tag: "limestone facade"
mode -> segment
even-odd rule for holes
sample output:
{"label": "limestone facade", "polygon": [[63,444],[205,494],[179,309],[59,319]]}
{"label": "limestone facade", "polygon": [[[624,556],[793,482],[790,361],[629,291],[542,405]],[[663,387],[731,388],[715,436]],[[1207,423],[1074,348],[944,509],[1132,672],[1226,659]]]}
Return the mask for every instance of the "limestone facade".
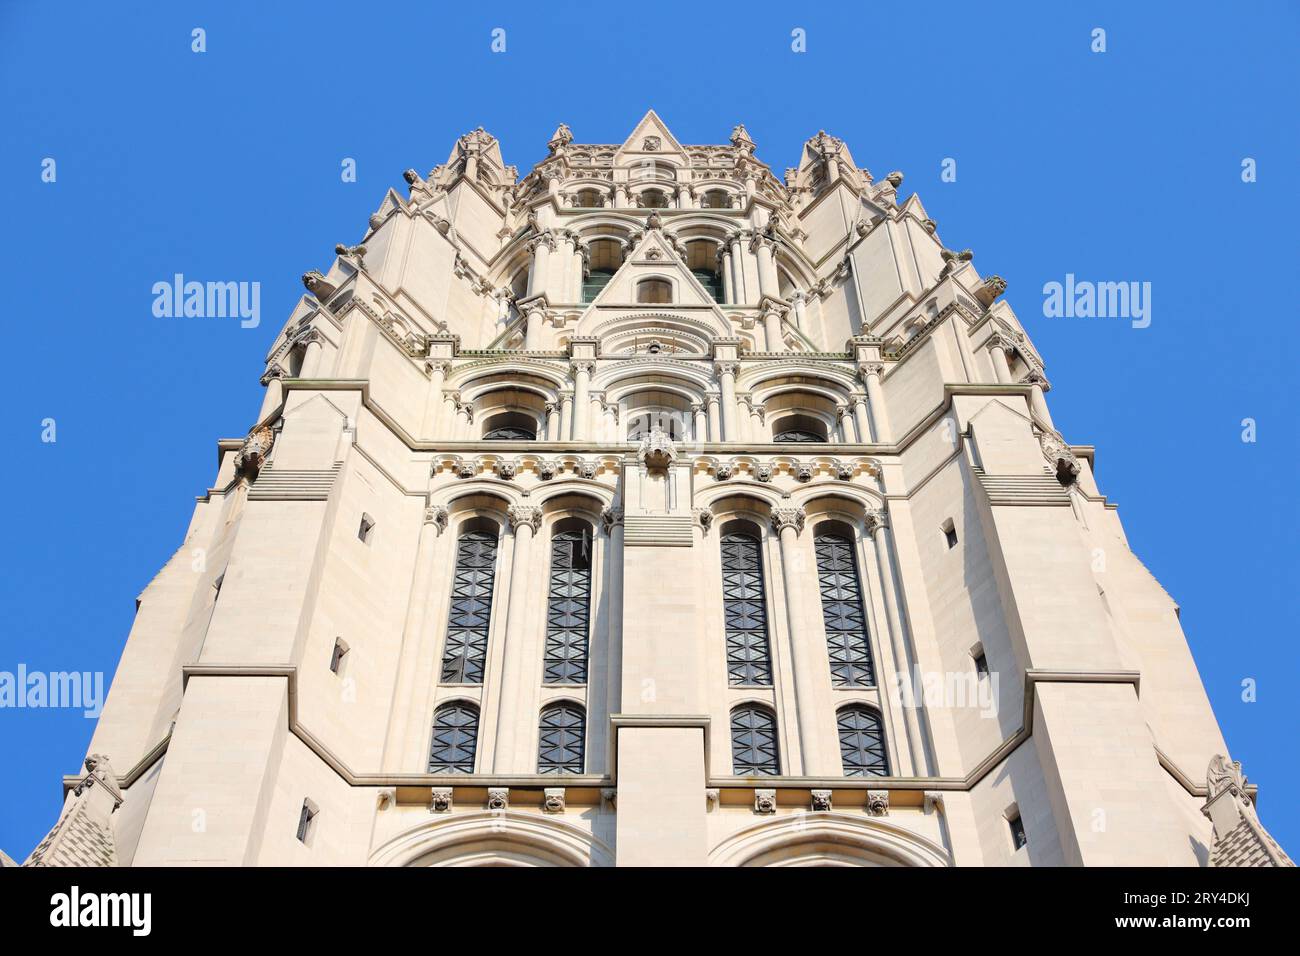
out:
{"label": "limestone facade", "polygon": [[386,194],[360,240],[303,280],[306,290],[265,360],[262,411],[246,437],[219,442],[217,477],[198,501],[185,541],[147,588],[90,750],[95,811],[77,809],[88,775],[69,776],[67,818],[113,832],[99,856],[116,864],[443,865],[477,863],[585,865],[1209,865],[1216,838],[1199,772],[1226,748],[1179,625],[1178,608],[1128,547],[1117,511],[1094,480],[1094,448],[1069,442],[1051,422],[1043,361],[1002,295],[1007,283],[945,245],[918,197],[901,194],[902,174],[873,177],[838,138],[819,132],[781,179],[763,163],[743,126],[722,145],[683,146],[652,111],[621,145],[582,145],[561,125],[541,162],[522,179],[482,128],[460,137],[446,163]]}

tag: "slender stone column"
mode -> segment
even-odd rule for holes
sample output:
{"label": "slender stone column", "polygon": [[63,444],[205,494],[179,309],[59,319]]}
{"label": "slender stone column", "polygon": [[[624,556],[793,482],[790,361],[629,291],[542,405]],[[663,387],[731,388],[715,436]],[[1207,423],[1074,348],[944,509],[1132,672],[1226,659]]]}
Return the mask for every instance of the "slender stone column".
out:
{"label": "slender stone column", "polygon": [[601,511],[602,525],[609,542],[606,572],[609,592],[609,626],[606,632],[608,643],[606,654],[608,666],[607,697],[608,714],[621,713],[622,670],[623,567],[624,563],[623,540],[623,509],[608,507]]}
{"label": "slender stone column", "polygon": [[614,189],[614,208],[626,208],[628,204],[627,188],[625,183],[616,183]]}
{"label": "slender stone column", "polygon": [[694,403],[690,406],[693,417],[693,440],[696,442],[702,442],[707,440],[707,418],[704,403]]}
{"label": "slender stone column", "polygon": [[1011,376],[1008,358],[1008,349],[1014,347],[1005,336],[996,335],[990,340],[989,351],[996,382],[1005,384],[1011,382]]}
{"label": "slender stone column", "polygon": [[1021,378],[1021,384],[1029,384],[1031,388],[1030,402],[1035,417],[1050,428],[1055,429],[1045,401],[1045,392],[1050,391],[1050,384],[1040,368],[1032,368]]}
{"label": "slender stone column", "polygon": [[762,403],[756,401],[751,394],[748,399],[748,404],[750,412],[750,424],[749,441],[765,441],[769,440],[765,433],[765,417]]}
{"label": "slender stone column", "polygon": [[782,333],[782,320],[780,312],[769,304],[763,311],[763,319],[765,334],[765,342],[767,351],[772,352],[784,351],[785,345]]}
{"label": "slender stone column", "polygon": [[721,441],[721,423],[719,403],[719,395],[710,393],[707,397],[708,429],[708,441]]}
{"label": "slender stone column", "polygon": [[909,689],[901,701],[907,736],[907,745],[913,775],[924,776],[930,773],[923,740],[920,718],[921,702],[911,693],[916,685],[913,679],[916,668],[904,631],[904,622],[898,600],[891,544],[889,540],[887,511],[873,510],[866,513],[866,525],[873,542],[877,560],[880,583],[885,603],[891,645],[896,666],[900,669],[897,679]]}
{"label": "slender stone column", "polygon": [[755,252],[757,257],[760,287],[759,291],[761,295],[777,297],[779,292],[779,285],[774,255],[775,241],[771,236],[759,233],[751,241],[751,250]]}
{"label": "slender stone column", "polygon": [[572,439],[579,441],[589,439],[590,401],[589,389],[591,372],[594,367],[594,361],[576,361],[570,364],[574,382]]}
{"label": "slender stone column", "polygon": [[802,766],[785,768],[787,773],[809,775],[829,773],[831,769],[823,764],[816,717],[818,710],[816,687],[817,661],[809,632],[804,624],[802,593],[799,585],[801,561],[798,551],[798,538],[805,522],[805,510],[801,508],[773,508],[771,519],[773,529],[779,536],[788,635],[790,643]]}
{"label": "slender stone column", "polygon": [[527,773],[535,771],[535,767],[520,764],[522,759],[517,752],[522,731],[537,724],[531,701],[536,697],[535,688],[529,687],[527,678],[532,672],[531,661],[525,659],[525,649],[528,627],[532,624],[527,615],[530,580],[530,559],[534,534],[540,529],[542,514],[540,507],[515,505],[508,508],[507,515],[513,530],[514,540],[508,595],[506,632],[501,681],[501,690],[493,764],[496,773]]}
{"label": "slender stone column", "polygon": [[867,395],[860,393],[853,393],[851,397],[853,418],[859,441],[864,443],[872,440],[872,434],[867,406]]}
{"label": "slender stone column", "polygon": [[722,277],[723,285],[724,301],[728,303],[736,302],[734,283],[732,273],[732,266],[731,253],[725,244],[718,247],[717,259],[719,266],[719,271]]}
{"label": "slender stone column", "polygon": [[744,303],[750,299],[745,289],[743,256],[742,247],[743,234],[742,230],[736,230],[727,237],[730,244],[730,259],[732,271],[732,303]]}
{"label": "slender stone column", "polygon": [[890,442],[890,430],[881,381],[884,365],[876,361],[859,364],[858,372],[866,387],[872,440],[878,443]]}
{"label": "slender stone column", "polygon": [[285,372],[283,368],[277,364],[272,366],[261,378],[261,383],[266,389],[262,406],[257,421],[262,421],[281,405],[284,396],[283,383]]}
{"label": "slender stone column", "polygon": [[560,429],[560,415],[558,402],[549,402],[545,404],[546,420],[546,437],[548,441],[555,441],[559,439]]}
{"label": "slender stone column", "polygon": [[430,379],[427,389],[421,431],[422,437],[427,438],[439,437],[442,411],[445,400],[443,394],[445,375],[451,363],[434,359],[427,363],[430,373]]}
{"label": "slender stone column", "polygon": [[791,294],[791,301],[793,306],[794,320],[795,326],[801,331],[805,331],[806,297],[802,291],[797,290]]}
{"label": "slender stone column", "polygon": [[565,391],[561,395],[561,407],[559,437],[560,441],[568,441],[571,437],[573,417],[573,393]]}
{"label": "slender stone column", "polygon": [[737,424],[737,402],[735,386],[735,376],[738,369],[738,362],[718,362],[715,366],[720,382],[721,391],[722,441],[736,441],[740,439]]}
{"label": "slender stone column", "polygon": [[845,443],[856,443],[859,439],[853,416],[848,406],[839,406],[837,410],[837,416],[841,428],[842,438]]}
{"label": "slender stone column", "polygon": [[543,293],[547,290],[549,281],[549,256],[556,244],[556,238],[550,230],[545,230],[529,243],[533,256],[530,271],[527,291],[529,296],[535,296]]}
{"label": "slender stone column", "polygon": [[438,539],[448,523],[450,513],[444,505],[425,507],[409,595],[398,666],[397,685],[390,707],[388,730],[383,749],[382,766],[387,771],[421,772],[423,767],[402,768],[403,744],[409,721],[421,642],[425,632],[436,575],[434,565]]}
{"label": "slender stone column", "polygon": [[299,377],[303,379],[311,379],[319,376],[323,337],[319,331],[313,329],[304,339],[306,346]]}
{"label": "slender stone column", "polygon": [[534,305],[529,307],[525,317],[525,336],[524,349],[530,351],[541,349],[541,337],[545,314],[544,310],[540,306]]}

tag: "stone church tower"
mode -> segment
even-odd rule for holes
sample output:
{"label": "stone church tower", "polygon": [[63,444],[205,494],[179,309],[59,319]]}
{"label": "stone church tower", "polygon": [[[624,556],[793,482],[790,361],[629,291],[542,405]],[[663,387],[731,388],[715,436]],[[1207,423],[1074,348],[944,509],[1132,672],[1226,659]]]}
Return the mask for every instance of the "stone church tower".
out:
{"label": "stone church tower", "polygon": [[622,144],[582,145],[561,125],[541,162],[522,178],[482,128],[460,137],[446,162],[384,197],[360,241],[303,278],[307,290],[265,359],[263,407],[247,437],[218,442],[219,467],[176,554],[147,586],[82,775],[67,777],[65,811],[28,864],[554,865],[1033,865],[1290,863],[1257,821],[1254,790],[1231,762],[1179,625],[1178,608],[1128,547],[1116,508],[1097,487],[1093,448],[1066,440],[1050,417],[1043,361],[1005,300],[1003,279],[978,273],[969,250],[952,252],[899,172],[874,178],[836,137],[819,132],[780,179],[763,163],[743,125],[722,145],[682,145],[652,111]]}

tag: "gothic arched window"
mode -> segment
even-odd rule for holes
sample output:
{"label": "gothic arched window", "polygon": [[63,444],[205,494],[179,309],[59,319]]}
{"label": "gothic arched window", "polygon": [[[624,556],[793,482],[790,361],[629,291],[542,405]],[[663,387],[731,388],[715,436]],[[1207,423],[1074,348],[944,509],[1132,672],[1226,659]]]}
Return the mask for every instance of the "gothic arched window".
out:
{"label": "gothic arched window", "polygon": [[482,684],[490,620],[497,549],[497,535],[488,531],[477,530],[465,532],[458,541],[451,599],[440,680],[445,683]]}
{"label": "gothic arched window", "polygon": [[587,678],[588,636],[591,589],[592,535],[585,529],[559,532],[552,537],[546,637],[544,657],[544,684],[586,684]]}
{"label": "gothic arched window", "polygon": [[742,531],[734,531],[721,536],[722,569],[722,588],[729,681],[730,685],[771,685],[772,678],[760,541],[755,535]]}
{"label": "gothic arched window", "polygon": [[428,768],[428,773],[473,773],[476,749],[479,717],[478,709],[470,702],[456,701],[440,706],[435,712]]}
{"label": "gothic arched window", "polygon": [[776,733],[776,721],[774,715],[765,708],[757,705],[743,705],[733,710],[731,716],[731,726],[733,761],[733,772],[737,775],[776,775],[780,774],[779,750]]}
{"label": "gothic arched window", "polygon": [[889,771],[882,723],[879,713],[861,704],[841,708],[837,714],[837,721],[844,775],[849,776],[889,776]]}
{"label": "gothic arched window", "polygon": [[875,679],[863,605],[861,582],[856,562],[854,541],[850,538],[832,533],[815,536],[814,540],[824,624],[833,683],[843,687],[874,687]]}
{"label": "gothic arched window", "polygon": [[705,192],[701,201],[701,208],[712,209],[725,209],[730,207],[730,197],[726,190],[719,189],[712,189]]}
{"label": "gothic arched window", "polygon": [[545,708],[541,713],[539,728],[539,750],[538,773],[582,773],[584,768],[585,729],[585,713],[583,708],[576,703],[562,702]]}

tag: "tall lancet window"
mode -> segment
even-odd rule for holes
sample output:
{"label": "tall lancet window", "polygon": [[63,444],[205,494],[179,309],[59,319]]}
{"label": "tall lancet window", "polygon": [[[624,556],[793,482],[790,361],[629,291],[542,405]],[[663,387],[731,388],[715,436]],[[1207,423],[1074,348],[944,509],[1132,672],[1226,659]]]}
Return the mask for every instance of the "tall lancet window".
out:
{"label": "tall lancet window", "polygon": [[550,684],[586,684],[587,668],[591,581],[592,542],[590,531],[585,528],[561,531],[552,537],[546,640],[544,656],[544,682]]}
{"label": "tall lancet window", "polygon": [[870,708],[860,705],[853,705],[842,708],[836,715],[841,748],[843,771],[846,776],[889,776],[889,770],[882,723],[879,714]]}
{"label": "tall lancet window", "polygon": [[771,685],[772,676],[760,542],[757,536],[746,531],[733,531],[721,537],[722,569],[722,588],[729,680],[730,685]]}
{"label": "tall lancet window", "polygon": [[861,585],[852,538],[836,533],[828,533],[815,536],[815,551],[818,570],[823,617],[833,682],[836,686],[849,687],[875,686],[875,678],[863,606]]}
{"label": "tall lancet window", "polygon": [[458,542],[446,638],[440,678],[443,683],[482,684],[490,621],[498,541],[496,533],[484,530],[472,530],[462,534]]}
{"label": "tall lancet window", "polygon": [[779,751],[775,716],[765,708],[757,705],[743,705],[733,710],[731,716],[731,725],[733,760],[733,772],[738,775],[776,775],[780,773]]}
{"label": "tall lancet window", "polygon": [[544,709],[541,713],[539,728],[539,773],[582,773],[584,768],[585,732],[585,711],[579,704],[568,702],[561,702]]}
{"label": "tall lancet window", "polygon": [[456,701],[440,706],[435,713],[428,769],[428,773],[474,773],[474,767],[479,719],[478,709],[470,702]]}

